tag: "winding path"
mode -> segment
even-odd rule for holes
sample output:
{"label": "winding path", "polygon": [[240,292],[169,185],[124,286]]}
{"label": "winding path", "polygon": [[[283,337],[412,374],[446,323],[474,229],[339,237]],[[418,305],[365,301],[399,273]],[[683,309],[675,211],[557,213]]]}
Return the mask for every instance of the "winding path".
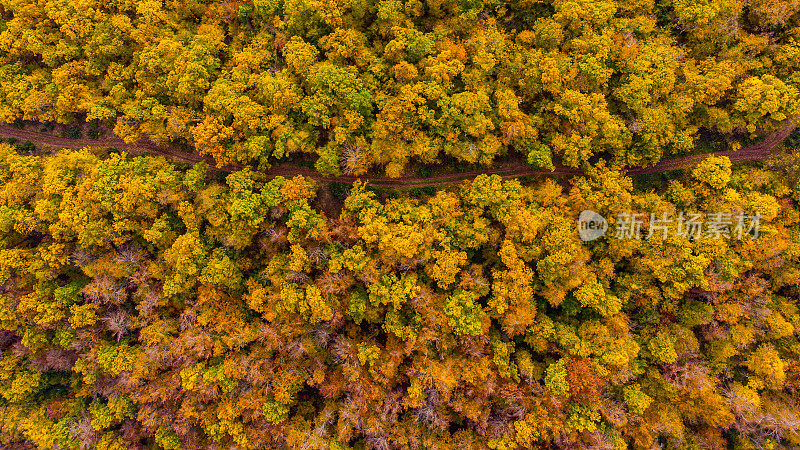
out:
{"label": "winding path", "polygon": [[[532,168],[522,163],[498,165],[485,170],[436,175],[428,177],[405,177],[395,178],[375,176],[323,176],[313,169],[289,163],[277,164],[264,172],[270,177],[279,176],[290,177],[301,175],[323,181],[350,183],[360,179],[370,184],[397,187],[423,187],[454,183],[473,178],[481,174],[495,174],[507,177],[517,177],[533,175],[583,175],[582,169],[556,164],[553,171]],[[244,166],[232,165],[217,167],[213,158],[201,156],[197,154],[143,140],[136,143],[127,143],[116,137],[97,139],[76,139],[54,136],[47,133],[20,129],[7,124],[0,124],[0,137],[29,141],[38,146],[66,148],[98,147],[119,149],[136,155],[157,154],[189,163],[207,162],[211,168],[225,172],[236,171]],[[743,148],[737,151],[726,151],[686,156],[663,161],[651,166],[626,169],[628,175],[649,174],[688,167],[711,155],[726,156],[732,161],[762,160],[766,158],[773,149],[792,133],[798,124],[794,121],[787,121],[782,128],[774,132],[757,144]]]}

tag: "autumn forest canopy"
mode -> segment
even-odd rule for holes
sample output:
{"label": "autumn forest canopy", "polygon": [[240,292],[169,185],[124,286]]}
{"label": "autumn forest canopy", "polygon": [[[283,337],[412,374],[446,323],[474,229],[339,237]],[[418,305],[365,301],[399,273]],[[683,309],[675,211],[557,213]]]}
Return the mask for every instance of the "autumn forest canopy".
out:
{"label": "autumn forest canopy", "polygon": [[222,163],[237,162],[266,166],[294,152],[314,154],[319,172],[364,174],[370,167],[398,177],[409,163],[428,163],[447,158],[486,165],[512,152],[537,167],[549,168],[554,160],[577,168],[602,158],[617,165],[643,165],[693,150],[701,129],[729,136],[719,145],[737,146],[736,134],[768,133],[780,122],[799,113],[800,55],[797,0],[549,1],[327,1],[275,0],[202,2],[194,1],[2,1],[0,9],[0,121],[100,121],[130,141],[146,136],[160,142],[181,141]]}
{"label": "autumn forest canopy", "polygon": [[[791,126],[800,115],[800,0],[432,0],[318,0],[188,1],[0,0],[0,123],[39,134],[61,130],[80,143],[82,129],[149,148],[170,148],[214,159],[190,165],[155,154],[131,154],[97,146],[68,149],[3,137],[0,143],[0,446],[15,449],[453,449],[582,448],[603,449],[763,449],[800,447],[800,134],[769,145],[747,163],[702,153],[739,150]],[[377,188],[368,182],[331,183],[325,175],[382,176],[401,180],[468,167],[485,171],[509,162],[547,171],[562,165],[580,170],[581,176],[539,175],[516,179],[484,174],[463,182],[425,188]],[[578,216],[591,209],[618,229],[623,218],[640,211],[643,231],[660,224],[665,234],[583,240],[578,232]],[[725,236],[680,234],[679,224],[655,219],[682,214],[733,219]],[[698,154],[695,164],[651,175],[627,175],[626,170]],[[315,177],[266,175],[277,164],[314,166]],[[758,232],[735,235],[736,217],[759,218]]]}

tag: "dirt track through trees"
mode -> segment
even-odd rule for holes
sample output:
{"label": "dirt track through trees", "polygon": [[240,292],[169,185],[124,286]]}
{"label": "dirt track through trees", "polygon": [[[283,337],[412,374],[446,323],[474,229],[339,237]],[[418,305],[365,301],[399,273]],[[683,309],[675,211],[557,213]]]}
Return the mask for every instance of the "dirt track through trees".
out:
{"label": "dirt track through trees", "polygon": [[[499,165],[484,170],[436,175],[428,177],[405,177],[395,178],[375,176],[323,176],[313,169],[289,163],[281,163],[263,172],[270,177],[278,176],[291,177],[299,175],[329,182],[351,183],[359,179],[373,185],[397,187],[420,187],[435,186],[455,183],[470,179],[482,174],[496,174],[505,177],[517,177],[535,175],[581,175],[585,173],[580,169],[556,164],[553,171],[532,168],[522,163]],[[145,140],[134,143],[127,143],[116,137],[90,139],[59,137],[46,133],[20,129],[7,124],[0,124],[0,137],[29,141],[37,146],[68,148],[97,147],[118,149],[135,155],[158,154],[184,162],[191,163],[206,162],[215,170],[229,172],[241,169],[241,165],[230,165],[217,168],[214,159],[172,147],[158,144]],[[627,175],[642,175],[684,168],[688,167],[711,155],[726,156],[732,161],[762,160],[797,127],[796,121],[787,121],[782,128],[774,132],[757,144],[743,148],[737,151],[726,151],[686,156],[662,161],[652,166],[627,169]]]}

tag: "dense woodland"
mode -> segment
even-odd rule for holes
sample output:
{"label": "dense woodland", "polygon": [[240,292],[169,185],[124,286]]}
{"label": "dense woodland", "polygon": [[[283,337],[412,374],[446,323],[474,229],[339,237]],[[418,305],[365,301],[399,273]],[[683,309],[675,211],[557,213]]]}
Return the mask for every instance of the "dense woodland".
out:
{"label": "dense woodland", "polygon": [[[800,223],[799,156],[785,156],[765,166],[733,169],[727,158],[709,158],[668,185],[664,193],[634,191],[631,178],[601,166],[563,186],[551,180],[528,184],[483,175],[456,188],[417,198],[401,196],[380,202],[369,188],[355,182],[337,218],[311,208],[317,189],[314,181],[300,177],[267,179],[247,168],[214,183],[203,163],[182,171],[160,157],[97,156],[87,149],[46,156],[22,156],[7,144],[0,144],[0,443],[43,448],[239,448],[479,448],[506,449],[551,446],[561,448],[726,448],[749,449],[800,446],[800,309]],[[737,239],[601,239],[586,244],[577,237],[575,216],[588,207],[610,218],[628,211],[761,213],[760,237]]]}
{"label": "dense woodland", "polygon": [[408,164],[453,160],[489,165],[502,155],[514,155],[539,168],[551,167],[554,160],[576,168],[602,159],[613,165],[643,165],[693,150],[702,129],[728,136],[728,146],[736,147],[743,135],[770,132],[780,121],[800,113],[800,0],[428,0],[264,0],[242,1],[152,0],[1,0],[0,5],[0,120],[11,122],[18,119],[67,123],[77,120],[100,121],[131,142],[145,136],[160,142],[176,141],[214,157],[219,163],[238,162],[264,167],[298,151],[317,156],[316,168],[324,174],[362,174],[371,168],[399,177]]}
{"label": "dense woodland", "polygon": [[[204,163],[182,167],[159,156],[131,156],[95,148],[49,151],[27,144],[0,143],[0,447],[16,449],[491,449],[541,448],[610,449],[767,449],[800,447],[800,143],[797,133],[768,160],[739,166],[719,155],[668,175],[632,179],[622,170],[701,150],[712,140],[717,149],[736,149],[800,114],[800,0],[408,0],[266,0],[242,1],[0,0],[0,122],[89,123],[133,142],[144,138],[212,156],[218,164],[237,163],[244,168],[225,175]],[[491,164],[516,158],[540,169],[559,163],[583,169],[584,176],[517,180],[483,175],[454,187],[389,193],[358,182],[336,193],[343,201],[334,215],[327,185],[302,176],[267,178],[262,170],[295,155],[313,159],[321,174],[404,176],[420,164]],[[759,214],[759,237],[614,239],[580,240],[575,223],[580,212],[589,208],[610,219],[635,211],[647,213]]]}

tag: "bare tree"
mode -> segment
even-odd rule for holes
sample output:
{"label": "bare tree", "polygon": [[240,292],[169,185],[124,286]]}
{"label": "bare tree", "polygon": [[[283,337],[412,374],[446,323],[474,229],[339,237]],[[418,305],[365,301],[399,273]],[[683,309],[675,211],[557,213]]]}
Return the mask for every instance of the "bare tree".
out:
{"label": "bare tree", "polygon": [[120,308],[106,313],[101,320],[105,323],[106,327],[114,336],[118,342],[129,332],[129,327],[128,314],[125,310]]}

